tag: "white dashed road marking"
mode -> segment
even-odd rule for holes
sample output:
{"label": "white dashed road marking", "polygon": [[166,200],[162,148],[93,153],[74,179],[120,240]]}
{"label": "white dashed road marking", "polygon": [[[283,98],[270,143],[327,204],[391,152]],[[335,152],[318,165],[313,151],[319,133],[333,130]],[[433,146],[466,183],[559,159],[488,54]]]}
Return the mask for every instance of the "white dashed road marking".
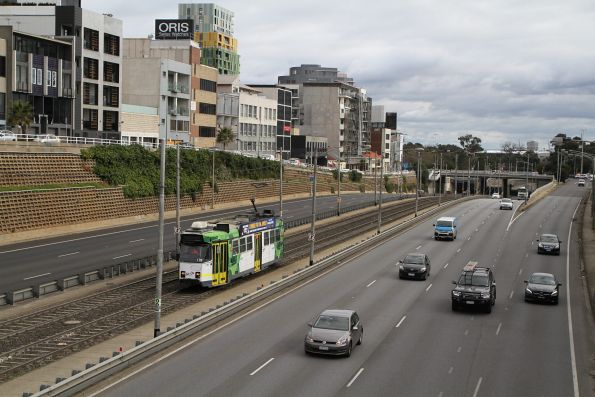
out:
{"label": "white dashed road marking", "polygon": [[373,285],[376,281],[377,280],[374,280],[371,282],[366,286],[367,288]]}
{"label": "white dashed road marking", "polygon": [[60,257],[64,257],[78,254],[81,252],[78,251],[76,252],[75,252],[64,254],[58,256],[60,259]]}
{"label": "white dashed road marking", "polygon": [[270,359],[255,370],[251,373],[250,372],[250,376],[252,376],[254,375],[267,365],[274,360],[274,358],[270,358]]}
{"label": "white dashed road marking", "polygon": [[22,280],[27,280],[40,277],[52,274],[50,273],[43,273],[45,274],[41,274],[25,278]]}
{"label": "white dashed road marking", "polygon": [[347,387],[348,389],[359,376],[362,372],[363,372],[364,368],[360,368],[359,370],[347,385]]}
{"label": "white dashed road marking", "polygon": [[401,327],[399,326],[403,323],[407,316],[405,314],[397,324],[395,327],[396,328]]}
{"label": "white dashed road marking", "polygon": [[133,254],[125,254],[127,255],[123,255],[112,258],[112,259],[116,260],[114,259],[118,259],[130,256]]}

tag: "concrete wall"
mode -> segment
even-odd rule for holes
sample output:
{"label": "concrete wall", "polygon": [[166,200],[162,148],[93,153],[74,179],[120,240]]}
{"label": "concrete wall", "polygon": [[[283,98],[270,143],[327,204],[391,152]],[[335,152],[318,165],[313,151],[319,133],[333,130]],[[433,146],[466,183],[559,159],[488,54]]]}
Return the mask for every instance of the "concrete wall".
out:
{"label": "concrete wall", "polygon": [[158,108],[160,104],[160,91],[161,79],[159,78],[161,71],[161,63],[159,59],[145,58],[124,58],[122,79],[123,85],[123,103]]}

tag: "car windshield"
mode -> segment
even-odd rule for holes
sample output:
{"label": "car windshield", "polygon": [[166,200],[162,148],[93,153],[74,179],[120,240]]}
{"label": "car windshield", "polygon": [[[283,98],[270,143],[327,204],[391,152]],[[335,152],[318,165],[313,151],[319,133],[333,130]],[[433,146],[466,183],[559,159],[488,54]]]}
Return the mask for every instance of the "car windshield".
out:
{"label": "car windshield", "polygon": [[487,287],[488,285],[488,275],[484,273],[480,273],[464,272],[461,276],[458,283],[460,285],[476,286]]}
{"label": "car windshield", "polygon": [[409,264],[424,264],[424,256],[422,255],[407,255],[404,260],[403,262]]}
{"label": "car windshield", "polygon": [[340,330],[345,331],[349,330],[349,318],[347,317],[327,315],[320,315],[316,321],[313,326],[316,328],[328,329],[333,330]]}
{"label": "car windshield", "polygon": [[437,221],[436,226],[439,227],[450,227],[452,226],[452,222],[450,221]]}
{"label": "car windshield", "polygon": [[211,252],[210,245],[206,244],[192,245],[180,244],[180,262],[200,263],[211,259]]}
{"label": "car windshield", "polygon": [[500,202],[505,203],[511,203],[512,201],[511,199],[505,198]]}
{"label": "car windshield", "polygon": [[541,242],[552,243],[556,243],[558,242],[558,238],[556,236],[550,235],[542,235],[540,239]]}
{"label": "car windshield", "polygon": [[549,275],[534,275],[536,274],[532,275],[529,281],[529,283],[533,284],[550,285],[555,285],[556,283],[553,277]]}

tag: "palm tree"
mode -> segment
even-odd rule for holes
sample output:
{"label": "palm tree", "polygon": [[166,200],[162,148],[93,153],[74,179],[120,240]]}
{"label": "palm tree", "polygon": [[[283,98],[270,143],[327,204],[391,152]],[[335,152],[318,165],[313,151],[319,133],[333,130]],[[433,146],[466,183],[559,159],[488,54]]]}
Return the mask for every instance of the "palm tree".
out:
{"label": "palm tree", "polygon": [[8,120],[9,124],[14,125],[19,125],[21,130],[19,133],[26,134],[26,130],[33,121],[33,109],[30,103],[25,101],[15,101],[12,106]]}
{"label": "palm tree", "polygon": [[232,130],[228,127],[224,127],[219,129],[216,139],[216,142],[219,143],[223,145],[223,150],[225,150],[226,145],[232,143],[233,141],[233,134]]}

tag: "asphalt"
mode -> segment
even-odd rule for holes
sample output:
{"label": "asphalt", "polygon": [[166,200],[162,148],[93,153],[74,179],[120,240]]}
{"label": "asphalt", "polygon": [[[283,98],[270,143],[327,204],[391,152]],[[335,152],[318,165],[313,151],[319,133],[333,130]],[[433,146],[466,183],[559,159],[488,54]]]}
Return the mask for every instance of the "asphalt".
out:
{"label": "asphalt", "polygon": [[[50,384],[54,383],[56,377],[67,377],[73,369],[83,369],[86,363],[95,363],[99,361],[99,357],[110,357],[113,351],[129,349],[133,346],[136,340],[145,340],[151,337],[153,329],[152,323],[125,334],[121,335],[111,340],[56,362],[32,372],[22,377],[0,385],[0,394],[8,396],[21,396],[24,391],[32,392],[37,390],[40,384]],[[583,211],[581,217],[582,221],[581,228],[582,237],[580,246],[582,257],[581,265],[578,277],[581,278],[585,286],[583,299],[585,310],[589,311],[589,316],[586,316],[584,327],[585,337],[593,342],[593,318],[591,312],[592,300],[595,296],[595,234],[591,226],[593,222],[590,211]],[[302,267],[306,265],[306,261],[302,261],[291,267],[283,268],[269,274],[262,278],[252,280],[248,283],[242,285],[242,288],[234,288],[202,303],[185,309],[164,318],[162,322],[162,329],[174,325],[178,322],[186,318],[191,318],[193,314],[212,307],[221,302],[242,293],[242,291],[251,292],[259,286],[264,285],[272,280],[281,278],[283,275],[292,273],[293,269]],[[441,361],[441,345],[439,341],[449,335],[441,335],[435,340],[431,339],[433,335],[427,335],[428,343],[433,350],[436,360]],[[436,319],[431,323],[429,317],[416,320],[422,322],[414,329],[430,329],[435,328]],[[405,307],[411,304],[412,298],[408,298],[403,301],[391,302],[387,300],[386,303],[387,307]],[[451,391],[462,391],[460,395],[464,395],[466,391],[475,387],[477,378],[472,380],[470,386],[466,384],[457,389],[457,387]],[[213,391],[222,392],[226,389],[233,394],[237,394],[241,391],[232,385],[227,387],[212,389]],[[389,381],[389,386],[384,385],[383,392],[389,392],[401,386],[401,384],[395,381],[393,386]],[[297,381],[288,381],[288,389],[284,387],[279,389],[267,389],[287,392],[291,387],[298,387]],[[414,379],[418,379],[420,375],[412,372],[405,367],[401,369],[412,377],[408,380]],[[484,331],[482,327],[474,328],[471,323],[466,329],[472,333],[476,331],[480,333]],[[462,332],[465,324],[462,323],[447,333],[453,333]],[[411,344],[405,351],[401,350],[398,353],[402,355],[409,351],[412,355],[415,351]],[[515,338],[510,336],[509,343],[515,346]],[[366,340],[370,337],[374,338],[374,333],[366,333]],[[301,370],[307,374],[313,374],[314,369],[309,370]],[[527,322],[534,324],[539,321],[539,317]],[[343,246],[349,246],[356,241],[347,241]],[[354,387],[349,394],[355,394],[356,390],[362,390]],[[568,389],[562,388],[562,394],[557,395],[570,395],[565,393]],[[329,251],[317,254],[321,257],[331,252]],[[508,374],[503,367],[502,377]],[[324,373],[330,377],[335,376],[331,373],[327,373],[325,370]],[[378,309],[370,309],[372,313],[381,314],[376,312]],[[267,375],[265,385],[271,379]],[[354,367],[352,373],[356,373],[358,368]],[[419,338],[419,335],[412,334],[412,337]],[[364,389],[368,391],[375,388],[367,383],[372,389]],[[254,333],[262,332],[255,328]],[[588,349],[587,354],[591,353],[593,349]],[[291,311],[299,312],[297,307]],[[558,389],[552,389],[552,393],[560,390]],[[516,337],[523,336],[523,333],[519,333]],[[568,380],[565,377],[564,384],[567,384]],[[533,391],[526,394],[529,395],[534,395]],[[506,298],[500,294],[499,299]],[[319,368],[318,364],[312,368]],[[434,306],[437,302],[431,301]],[[490,327],[496,326],[496,324],[491,324]],[[393,321],[396,319],[391,317],[390,320]],[[433,372],[428,369],[428,374]],[[382,299],[388,299],[387,295]],[[434,299],[442,299],[439,296]],[[587,357],[592,361],[593,357]],[[381,357],[379,363],[383,363]],[[292,368],[286,368],[288,372]],[[591,203],[589,201],[587,209]],[[414,297],[418,295],[412,293]],[[499,282],[505,281],[498,279]],[[408,287],[411,288],[420,288],[418,287]],[[299,393],[289,393],[292,394],[301,394]],[[383,359],[386,360],[386,354]],[[302,376],[296,377],[302,379]],[[274,386],[278,383],[272,383]],[[592,384],[590,390],[593,390]],[[399,349],[403,349],[402,345]],[[589,370],[593,371],[593,367]],[[370,382],[369,378],[366,382]]]}

